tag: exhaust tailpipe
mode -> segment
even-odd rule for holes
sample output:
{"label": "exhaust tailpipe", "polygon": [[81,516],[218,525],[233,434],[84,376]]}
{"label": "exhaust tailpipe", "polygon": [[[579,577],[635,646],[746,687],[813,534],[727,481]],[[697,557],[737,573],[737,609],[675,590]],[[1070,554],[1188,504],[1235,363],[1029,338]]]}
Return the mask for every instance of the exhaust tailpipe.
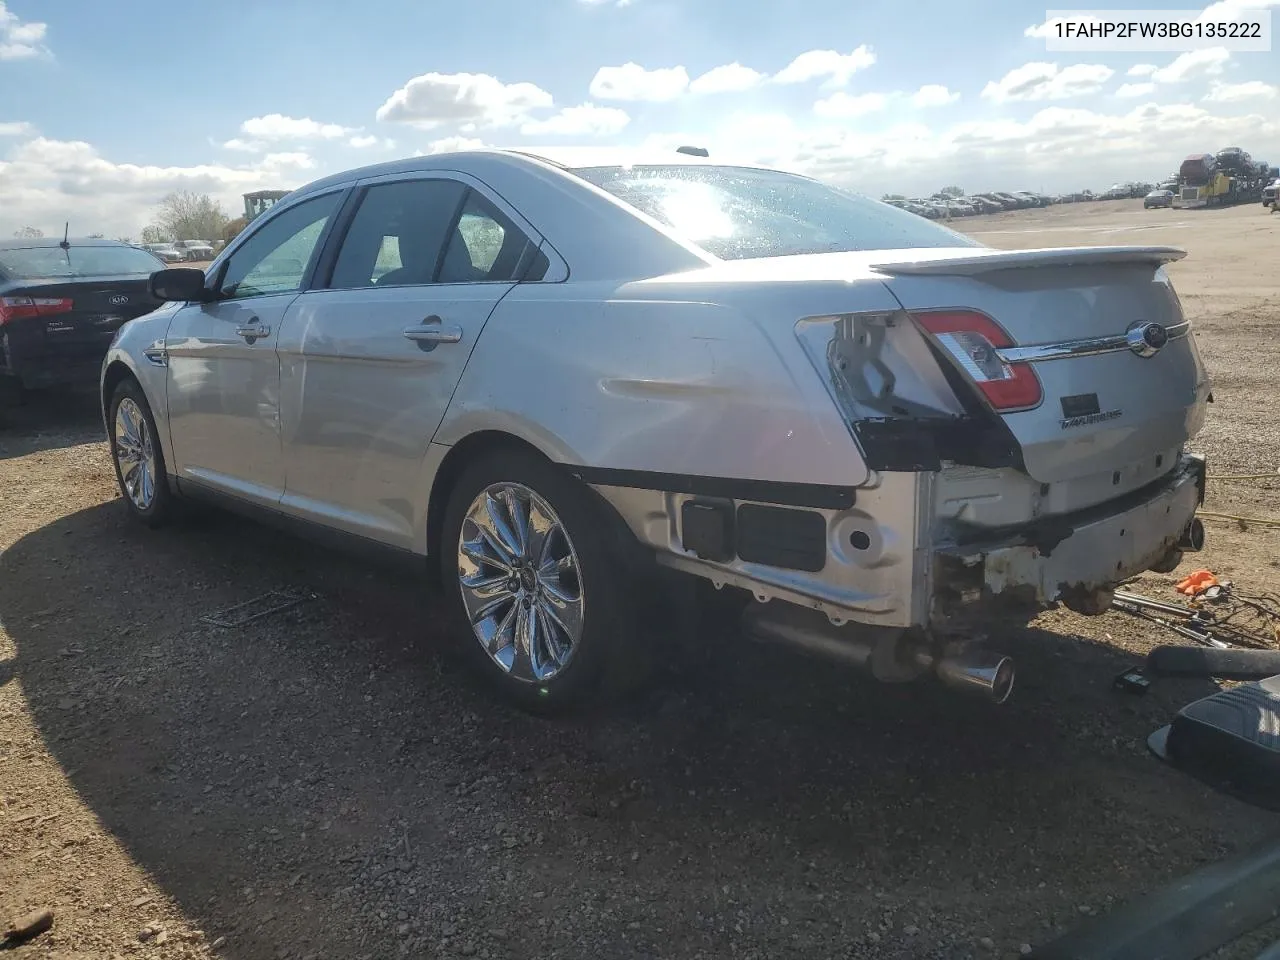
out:
{"label": "exhaust tailpipe", "polygon": [[1005,655],[974,649],[951,656],[945,656],[936,661],[935,674],[944,685],[959,692],[980,696],[995,704],[1001,704],[1008,700],[1013,690],[1016,672],[1013,660]]}
{"label": "exhaust tailpipe", "polygon": [[1198,518],[1193,518],[1183,532],[1177,546],[1182,550],[1189,552],[1198,552],[1202,550],[1205,542],[1205,531],[1202,521]]}
{"label": "exhaust tailpipe", "polygon": [[743,624],[748,635],[760,640],[785,644],[821,658],[865,670],[883,682],[904,682],[930,674],[949,689],[1001,705],[1008,699],[1014,686],[1015,669],[1013,660],[1007,656],[974,648],[962,648],[950,654],[937,655],[927,638],[901,631],[870,627],[835,626],[821,613],[785,604],[771,604],[771,611],[756,603],[745,612]]}

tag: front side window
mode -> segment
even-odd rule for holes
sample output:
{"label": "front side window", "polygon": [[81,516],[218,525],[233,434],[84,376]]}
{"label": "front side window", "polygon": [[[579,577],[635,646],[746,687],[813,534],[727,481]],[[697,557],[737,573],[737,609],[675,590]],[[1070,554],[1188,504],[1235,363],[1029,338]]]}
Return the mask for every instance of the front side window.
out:
{"label": "front side window", "polygon": [[419,179],[375,185],[367,190],[344,238],[334,266],[330,287],[339,289],[426,284],[433,283],[440,254],[467,189],[462,183],[444,179]]}
{"label": "front side window", "polygon": [[982,246],[966,236],[880,201],[841,191],[807,178],[775,171],[723,166],[661,165],[578,168],[573,172],[687,238],[691,243],[724,260],[844,251]]}
{"label": "front side window", "polygon": [[298,291],[330,218],[336,210],[342,193],[335,192],[301,202],[268,221],[232,253],[226,267],[221,285],[221,298],[234,299]]}

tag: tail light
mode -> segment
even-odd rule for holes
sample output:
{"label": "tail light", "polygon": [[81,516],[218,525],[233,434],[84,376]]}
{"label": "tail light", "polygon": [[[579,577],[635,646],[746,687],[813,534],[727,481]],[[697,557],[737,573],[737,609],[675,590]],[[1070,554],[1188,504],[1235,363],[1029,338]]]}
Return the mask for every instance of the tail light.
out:
{"label": "tail light", "polygon": [[1036,407],[1043,397],[1040,381],[1029,363],[1006,363],[997,352],[1002,348],[1014,346],[1014,342],[1000,326],[984,314],[957,311],[916,313],[914,318],[958,364],[996,410],[1006,412]]}
{"label": "tail light", "polygon": [[73,308],[73,300],[68,298],[37,298],[22,296],[0,297],[0,326],[15,320],[70,312]]}

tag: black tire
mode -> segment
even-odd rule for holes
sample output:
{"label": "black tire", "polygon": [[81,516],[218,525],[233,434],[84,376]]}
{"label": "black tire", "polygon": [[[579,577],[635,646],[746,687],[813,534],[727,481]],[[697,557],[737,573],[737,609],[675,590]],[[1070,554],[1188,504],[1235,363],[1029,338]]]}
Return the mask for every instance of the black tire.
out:
{"label": "black tire", "polygon": [[[176,500],[169,487],[166,462],[153,416],[144,392],[136,380],[129,376],[117,386],[111,398],[108,410],[108,435],[111,457],[122,499],[129,514],[151,527],[159,527],[173,520],[177,509]],[[142,508],[132,499],[122,473],[117,443],[117,418],[120,406],[127,399],[136,404],[142,415],[142,422],[149,434],[149,440],[155,463],[154,491],[149,504]]]}
{"label": "black tire", "polygon": [[[516,449],[486,453],[464,468],[449,496],[439,543],[439,573],[443,597],[466,658],[481,677],[503,697],[523,709],[542,714],[558,714],[578,710],[636,688],[649,676],[649,666],[637,640],[635,602],[642,566],[636,559],[637,547],[617,516],[588,488],[555,465],[533,454]],[[552,677],[539,681],[523,680],[511,675],[492,658],[477,638],[466,609],[460,580],[459,547],[466,515],[474,500],[486,489],[500,483],[518,484],[540,497],[558,517],[577,558],[576,580],[583,598],[581,634],[567,663]]]}

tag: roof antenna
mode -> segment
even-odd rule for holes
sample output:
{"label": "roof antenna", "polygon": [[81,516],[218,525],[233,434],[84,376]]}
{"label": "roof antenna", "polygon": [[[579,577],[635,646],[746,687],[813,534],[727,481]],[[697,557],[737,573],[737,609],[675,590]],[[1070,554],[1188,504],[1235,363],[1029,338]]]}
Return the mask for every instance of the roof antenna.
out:
{"label": "roof antenna", "polygon": [[70,245],[69,242],[69,222],[66,222],[64,226],[64,239],[60,242],[59,246],[65,250],[69,250]]}

